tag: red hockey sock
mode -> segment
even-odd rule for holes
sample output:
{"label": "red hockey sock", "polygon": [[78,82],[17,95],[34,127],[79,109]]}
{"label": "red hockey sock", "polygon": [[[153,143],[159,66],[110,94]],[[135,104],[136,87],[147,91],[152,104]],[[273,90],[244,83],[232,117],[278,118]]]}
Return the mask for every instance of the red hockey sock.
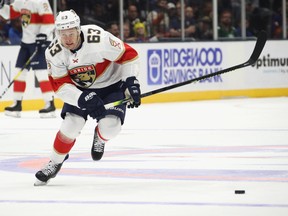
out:
{"label": "red hockey sock", "polygon": [[65,135],[61,134],[61,132],[59,131],[56,136],[54,142],[54,147],[55,151],[59,153],[60,154],[65,154],[69,153],[69,152],[73,146],[76,140],[75,138],[72,142],[70,138],[65,137]]}
{"label": "red hockey sock", "polygon": [[14,89],[13,87],[14,91],[15,92],[24,92],[26,88],[26,82],[25,81],[21,81],[15,80],[14,83]]}
{"label": "red hockey sock", "polygon": [[53,90],[51,85],[49,81],[43,81],[39,82],[39,84],[40,88],[43,93],[50,92],[54,91]]}

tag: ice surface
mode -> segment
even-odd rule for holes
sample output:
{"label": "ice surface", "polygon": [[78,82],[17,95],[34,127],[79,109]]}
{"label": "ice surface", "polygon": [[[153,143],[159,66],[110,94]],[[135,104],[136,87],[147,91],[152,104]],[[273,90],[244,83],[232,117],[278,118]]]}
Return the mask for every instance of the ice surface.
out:
{"label": "ice surface", "polygon": [[[70,154],[70,158],[64,164],[58,176],[43,187],[34,187],[35,174],[48,160],[53,141],[62,121],[60,117],[53,119],[40,119],[37,112],[23,112],[21,119],[8,117],[0,112],[0,214],[4,216],[34,216],[92,215],[119,216],[197,216],[201,215],[226,216],[254,215],[269,216],[288,216],[288,98],[237,99],[175,103],[144,104],[137,109],[128,109],[124,126],[119,136],[107,143],[105,153],[101,161],[96,162],[91,160],[90,151],[96,121],[89,119]],[[235,194],[234,190],[245,190],[246,194]],[[56,111],[59,117],[60,110]]]}

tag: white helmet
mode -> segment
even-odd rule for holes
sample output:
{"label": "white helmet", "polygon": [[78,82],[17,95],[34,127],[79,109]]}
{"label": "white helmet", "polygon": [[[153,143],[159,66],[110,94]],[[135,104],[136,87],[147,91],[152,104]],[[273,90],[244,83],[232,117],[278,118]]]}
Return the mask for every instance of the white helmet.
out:
{"label": "white helmet", "polygon": [[73,28],[77,27],[77,30],[80,30],[80,19],[79,17],[73,9],[65,11],[60,11],[57,16],[55,21],[56,29],[57,30],[61,30]]}

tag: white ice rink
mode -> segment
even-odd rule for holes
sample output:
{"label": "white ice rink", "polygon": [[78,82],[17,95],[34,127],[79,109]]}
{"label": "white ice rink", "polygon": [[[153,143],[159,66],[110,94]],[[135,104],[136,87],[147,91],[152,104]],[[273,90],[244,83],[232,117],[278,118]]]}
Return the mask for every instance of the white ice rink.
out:
{"label": "white ice rink", "polygon": [[[117,138],[107,143],[105,154],[101,161],[95,162],[89,157],[95,123],[92,119],[88,121],[58,176],[50,181],[49,185],[42,187],[33,187],[35,173],[48,159],[55,135],[59,128],[61,121],[60,117],[53,119],[40,119],[37,112],[24,112],[21,119],[7,117],[0,113],[0,216],[140,216],[246,216],[288,216],[288,98],[263,98],[261,99],[236,99],[177,103],[145,104],[137,109],[128,110],[123,130]],[[246,194],[235,194],[234,190],[245,190]]]}

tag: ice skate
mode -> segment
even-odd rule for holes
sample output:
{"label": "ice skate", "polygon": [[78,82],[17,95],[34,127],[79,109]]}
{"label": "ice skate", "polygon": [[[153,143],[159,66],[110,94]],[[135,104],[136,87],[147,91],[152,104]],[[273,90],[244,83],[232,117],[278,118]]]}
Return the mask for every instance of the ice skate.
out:
{"label": "ice skate", "polygon": [[36,181],[34,184],[34,186],[42,186],[47,185],[50,179],[56,177],[57,174],[60,170],[64,162],[65,161],[69,158],[69,154],[67,154],[63,162],[58,164],[57,164],[50,160],[48,164],[42,169],[35,174],[36,180]]}
{"label": "ice skate", "polygon": [[102,157],[104,153],[105,143],[106,142],[101,141],[98,136],[97,133],[97,131],[95,130],[93,142],[91,150],[91,153],[92,159],[96,161],[96,160],[100,160]]}
{"label": "ice skate", "polygon": [[53,99],[52,101],[47,102],[44,108],[40,110],[39,109],[40,118],[54,118],[56,117],[55,110],[56,110],[55,107]]}
{"label": "ice skate", "polygon": [[18,100],[14,102],[15,103],[10,106],[11,107],[6,107],[5,110],[5,115],[13,117],[19,118],[21,117],[22,105],[22,101],[18,101]]}

